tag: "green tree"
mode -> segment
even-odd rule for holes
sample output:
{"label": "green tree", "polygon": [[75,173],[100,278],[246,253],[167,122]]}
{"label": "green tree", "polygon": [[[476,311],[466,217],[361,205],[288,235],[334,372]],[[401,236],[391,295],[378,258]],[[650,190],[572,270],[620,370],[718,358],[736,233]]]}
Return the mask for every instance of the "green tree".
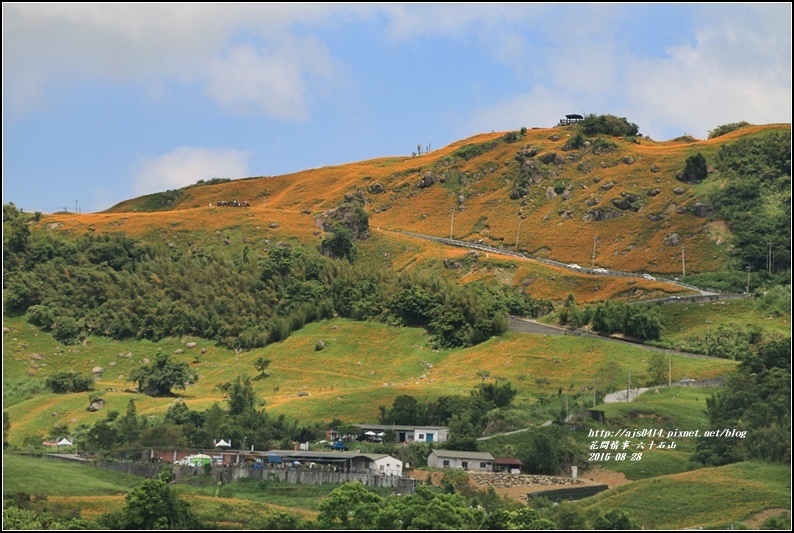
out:
{"label": "green tree", "polygon": [[148,427],[142,430],[140,434],[139,441],[142,446],[151,447],[155,446],[159,447],[176,448],[185,447],[189,444],[183,428],[172,423],[167,422],[162,424]]}
{"label": "green tree", "polygon": [[82,375],[79,371],[67,370],[58,372],[48,377],[45,381],[46,386],[55,393],[69,393],[86,391],[92,389],[94,381],[91,377]]}
{"label": "green tree", "polygon": [[613,115],[601,115],[589,114],[577,125],[585,134],[590,135],[602,134],[614,136],[636,136],[639,132],[639,127],[635,124],[630,122],[624,117],[617,117]]}
{"label": "green tree", "polygon": [[106,420],[100,420],[89,430],[86,436],[86,448],[93,450],[111,450],[119,441],[119,437],[117,429]]}
{"label": "green tree", "polygon": [[150,396],[166,396],[171,394],[171,388],[184,389],[186,384],[195,383],[198,378],[190,372],[188,363],[175,361],[167,354],[158,352],[153,363],[143,365],[131,373],[129,380],[137,382],[139,391]]}
{"label": "green tree", "polygon": [[388,424],[408,425],[415,424],[421,424],[423,420],[422,406],[415,398],[409,395],[401,395],[395,398],[392,407],[383,423]]}
{"label": "green tree", "polygon": [[254,390],[250,377],[241,378],[239,375],[232,383],[229,389],[227,402],[229,406],[229,413],[234,416],[242,414],[247,411],[258,409],[263,403]]}
{"label": "green tree", "polygon": [[677,178],[682,181],[698,183],[705,179],[708,174],[708,168],[705,158],[700,152],[695,155],[687,158],[684,171]]}
{"label": "green tree", "polygon": [[449,421],[449,434],[448,449],[462,451],[477,451],[477,443],[476,439],[479,435],[472,421],[472,416],[468,411],[460,414],[456,414],[451,417]]}
{"label": "green tree", "polygon": [[141,425],[138,419],[136,407],[134,399],[130,399],[127,408],[125,415],[118,420],[118,430],[120,439],[129,444],[136,442],[139,438],[141,433]]}
{"label": "green tree", "polygon": [[384,502],[382,497],[369,490],[358,481],[344,484],[330,493],[329,497],[321,502],[318,523],[322,528],[331,529],[373,529]]}
{"label": "green tree", "polygon": [[254,362],[254,367],[259,373],[260,378],[267,377],[266,370],[271,364],[271,360],[264,357],[265,356],[259,356]]}
{"label": "green tree", "polygon": [[55,339],[56,340],[66,345],[75,344],[79,342],[82,331],[82,326],[80,322],[71,316],[62,316],[53,323],[52,330],[52,334]]}
{"label": "green tree", "polygon": [[188,503],[181,500],[169,485],[170,471],[164,471],[155,478],[145,480],[129,492],[126,498],[125,507],[120,511],[111,515],[107,515],[100,520],[102,524],[113,529],[142,530],[169,529],[201,529],[201,523],[191,510]]}
{"label": "green tree", "polygon": [[334,258],[343,259],[354,260],[357,254],[351,231],[340,224],[335,226],[332,236],[323,240],[321,244],[320,249],[323,253]]}

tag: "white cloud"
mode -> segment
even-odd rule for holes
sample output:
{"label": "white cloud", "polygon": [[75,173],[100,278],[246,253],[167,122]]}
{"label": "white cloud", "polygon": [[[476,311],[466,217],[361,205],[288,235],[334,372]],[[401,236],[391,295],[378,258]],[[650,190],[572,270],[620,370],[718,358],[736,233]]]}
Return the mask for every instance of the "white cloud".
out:
{"label": "white cloud", "polygon": [[242,150],[198,147],[180,147],[171,152],[143,162],[140,169],[135,178],[135,189],[137,194],[146,194],[178,188],[194,183],[201,179],[205,180],[220,177],[233,179],[247,176],[249,172],[247,162],[251,154]]}
{"label": "white cloud", "polygon": [[737,5],[733,9],[709,10],[704,11],[707,22],[698,27],[693,44],[670,47],[666,58],[637,61],[626,70],[626,93],[639,120],[658,127],[677,125],[686,129],[677,134],[689,133],[705,139],[708,131],[721,124],[743,120],[759,124],[791,121],[791,8],[789,4],[787,10],[781,6],[750,7]]}
{"label": "white cloud", "polygon": [[334,67],[335,62],[323,44],[313,39],[301,41],[294,39],[284,39],[277,49],[259,50],[250,45],[237,46],[224,57],[213,60],[207,68],[207,79],[205,91],[222,106],[240,112],[253,108],[269,116],[284,120],[306,120],[309,116],[311,85],[323,86],[333,82],[333,73],[342,67]]}
{"label": "white cloud", "polygon": [[[472,112],[470,122],[486,131],[492,129],[514,129],[519,125],[544,126],[555,122],[562,114],[572,112],[621,115],[640,125],[642,132],[660,140],[687,133],[703,138],[717,125],[743,120],[759,124],[791,121],[791,5],[753,5],[707,6],[695,11],[694,30],[690,41],[679,41],[667,47],[663,56],[636,55],[620,41],[624,37],[614,29],[620,26],[608,9],[588,8],[586,31],[572,40],[565,34],[546,36],[543,42],[532,47],[521,36],[505,38],[501,60],[516,67],[528,80],[529,90]],[[522,68],[519,61],[523,55],[528,66]]]}
{"label": "white cloud", "polygon": [[[28,111],[47,102],[46,88],[71,80],[102,79],[160,87],[163,80],[174,79],[184,82],[208,82],[207,91],[224,95],[224,102],[229,100],[230,88],[218,88],[218,80],[206,77],[207,64],[214,64],[216,71],[223,70],[224,62],[233,60],[224,67],[240,80],[240,41],[241,35],[254,49],[254,66],[269,67],[275,74],[277,82],[266,80],[264,92],[279,94],[287,89],[275,88],[300,77],[305,85],[319,71],[318,61],[325,61],[326,70],[335,64],[322,46],[314,38],[300,39],[291,35],[291,28],[299,23],[303,28],[328,24],[334,15],[370,11],[357,5],[251,4],[3,4],[3,85],[9,96],[9,111],[16,114]],[[267,45],[284,42],[295,44],[300,53],[288,53],[282,48]],[[259,109],[266,113],[274,107],[259,105]],[[248,77],[244,82],[249,85],[258,79]],[[298,62],[287,69],[286,62]],[[312,56],[309,52],[319,52],[319,57]]]}

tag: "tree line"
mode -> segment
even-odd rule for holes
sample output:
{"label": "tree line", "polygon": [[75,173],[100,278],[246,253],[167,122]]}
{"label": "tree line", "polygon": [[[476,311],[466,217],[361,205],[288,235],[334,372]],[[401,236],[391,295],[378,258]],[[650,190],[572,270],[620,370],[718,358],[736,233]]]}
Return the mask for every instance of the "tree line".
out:
{"label": "tree line", "polygon": [[550,312],[551,303],[534,299],[516,289],[479,284],[460,286],[427,274],[408,272],[399,273],[326,257],[314,250],[301,247],[271,246],[254,259],[249,252],[238,259],[216,254],[185,254],[162,246],[147,244],[123,235],[88,235],[72,238],[49,234],[31,234],[22,213],[11,214],[4,224],[4,267],[4,302],[6,313],[27,313],[30,321],[48,331],[62,344],[75,344],[90,334],[120,339],[160,339],[167,336],[191,335],[217,341],[220,345],[235,349],[251,349],[283,340],[307,323],[334,316],[382,322],[397,326],[419,326],[427,329],[435,346],[447,348],[474,345],[506,331],[510,312],[536,316]]}

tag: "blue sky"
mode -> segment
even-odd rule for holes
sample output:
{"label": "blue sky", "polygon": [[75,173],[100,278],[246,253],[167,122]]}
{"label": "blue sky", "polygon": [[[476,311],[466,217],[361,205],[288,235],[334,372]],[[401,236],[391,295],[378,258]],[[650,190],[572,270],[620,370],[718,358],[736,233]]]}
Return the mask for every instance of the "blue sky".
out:
{"label": "blue sky", "polygon": [[419,144],[436,148],[481,132],[552,126],[566,113],[614,114],[638,124],[642,133],[660,141],[687,133],[704,139],[719,124],[745,120],[756,124],[791,123],[791,4],[186,4],[3,4],[3,199],[29,211],[53,212],[65,208],[92,213],[134,196],[181,187],[203,179],[271,175],[385,156],[410,155]]}

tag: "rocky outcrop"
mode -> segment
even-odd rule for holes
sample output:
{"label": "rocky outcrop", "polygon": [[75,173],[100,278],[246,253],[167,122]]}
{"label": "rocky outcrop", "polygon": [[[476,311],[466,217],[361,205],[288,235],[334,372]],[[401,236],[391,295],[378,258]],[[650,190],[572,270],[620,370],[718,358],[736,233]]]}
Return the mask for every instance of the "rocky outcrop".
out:
{"label": "rocky outcrop", "polygon": [[436,183],[437,179],[435,175],[431,172],[426,172],[422,178],[417,184],[417,187],[422,188],[420,189],[428,188]]}
{"label": "rocky outcrop", "polygon": [[584,161],[583,161],[577,166],[577,170],[582,173],[585,174],[592,172],[594,168],[593,164],[588,160]]}
{"label": "rocky outcrop", "polygon": [[603,221],[613,219],[619,217],[623,215],[621,212],[608,209],[599,208],[594,210],[588,211],[583,217],[583,221],[587,223],[593,221]]}
{"label": "rocky outcrop", "polygon": [[381,194],[385,192],[385,190],[381,183],[375,183],[367,187],[367,191],[371,194]]}
{"label": "rocky outcrop", "polygon": [[670,234],[666,234],[664,238],[664,243],[668,246],[673,247],[681,245],[682,241],[681,236],[677,233],[672,233]]}
{"label": "rocky outcrop", "polygon": [[526,159],[531,158],[537,155],[541,150],[541,148],[534,146],[526,145],[520,149],[516,154],[516,159],[523,162]]}
{"label": "rocky outcrop", "polygon": [[353,203],[344,203],[340,206],[324,212],[316,216],[315,220],[319,228],[326,232],[333,232],[337,225],[341,225],[350,231],[353,239],[367,239],[370,235],[368,217],[361,207]]}
{"label": "rocky outcrop", "polygon": [[444,259],[443,263],[445,268],[450,269],[458,269],[462,268],[462,265],[457,261],[453,259]]}
{"label": "rocky outcrop", "polygon": [[692,214],[693,214],[699,218],[706,218],[712,214],[713,212],[712,208],[704,204],[697,202],[691,209]]}
{"label": "rocky outcrop", "polygon": [[538,160],[545,164],[561,165],[565,163],[565,160],[555,152],[551,152],[541,155],[543,156],[538,157]]}

